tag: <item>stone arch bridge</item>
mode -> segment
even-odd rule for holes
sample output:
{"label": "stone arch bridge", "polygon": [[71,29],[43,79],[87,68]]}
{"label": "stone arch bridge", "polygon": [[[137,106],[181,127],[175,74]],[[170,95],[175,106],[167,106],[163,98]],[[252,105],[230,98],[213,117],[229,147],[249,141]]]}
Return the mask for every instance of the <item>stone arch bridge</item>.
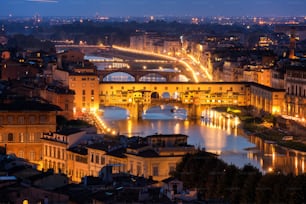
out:
{"label": "stone arch bridge", "polygon": [[259,110],[274,114],[278,114],[284,112],[284,103],[285,91],[282,89],[277,89],[250,82],[200,82],[202,83],[163,82],[101,82],[99,89],[100,91],[99,96],[101,106],[116,106],[126,108],[134,118],[138,118],[143,111],[153,106],[161,104],[167,104],[177,106],[185,109],[188,113],[188,117],[193,118],[201,116],[203,110],[213,107],[227,106],[252,106]]}
{"label": "stone arch bridge", "polygon": [[121,68],[119,68],[115,69],[110,69],[98,70],[97,72],[101,82],[104,78],[111,74],[116,73],[125,73],[134,77],[135,81],[136,82],[140,82],[140,79],[143,77],[151,75],[149,74],[154,74],[157,76],[159,76],[165,78],[166,82],[170,82],[173,81],[174,78],[178,78],[178,77],[183,74],[179,71],[169,71],[151,70],[147,70],[139,69],[135,70],[135,69]]}

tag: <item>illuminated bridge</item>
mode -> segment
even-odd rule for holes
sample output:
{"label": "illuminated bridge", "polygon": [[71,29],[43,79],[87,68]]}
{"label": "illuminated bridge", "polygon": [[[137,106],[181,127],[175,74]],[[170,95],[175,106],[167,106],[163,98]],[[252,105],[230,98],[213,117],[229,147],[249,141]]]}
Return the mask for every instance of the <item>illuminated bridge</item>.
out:
{"label": "illuminated bridge", "polygon": [[247,106],[251,105],[257,108],[257,109],[272,113],[279,113],[283,110],[285,90],[276,89],[249,82],[213,82],[191,83],[183,83],[175,82],[171,83],[145,82],[104,82],[100,84],[100,106],[115,106],[127,109],[130,112],[130,116],[136,118],[140,117],[143,112],[157,105],[165,104],[176,106],[183,108],[187,111],[188,117],[193,118],[199,118],[204,110],[212,107],[231,106]]}
{"label": "illuminated bridge", "polygon": [[106,81],[106,77],[116,73],[124,73],[133,77],[133,81],[138,82],[143,81],[141,80],[145,78],[143,77],[147,77],[152,81],[154,81],[154,77],[163,79],[165,79],[161,81],[169,82],[174,81],[179,78],[182,74],[181,71],[177,70],[161,70],[163,71],[156,69],[145,69],[147,70],[141,69],[137,69],[121,68],[118,68],[114,69],[110,69],[98,70],[97,72],[101,82]]}

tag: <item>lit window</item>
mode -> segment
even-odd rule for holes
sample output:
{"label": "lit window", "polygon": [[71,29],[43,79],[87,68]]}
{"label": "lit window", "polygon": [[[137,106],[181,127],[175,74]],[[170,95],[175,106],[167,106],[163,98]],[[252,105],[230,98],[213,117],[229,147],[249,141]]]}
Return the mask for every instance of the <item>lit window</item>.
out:
{"label": "lit window", "polygon": [[24,134],[23,133],[19,133],[19,142],[23,143],[24,141]]}
{"label": "lit window", "polygon": [[29,154],[29,160],[31,161],[35,161],[35,152],[34,151],[30,151]]}

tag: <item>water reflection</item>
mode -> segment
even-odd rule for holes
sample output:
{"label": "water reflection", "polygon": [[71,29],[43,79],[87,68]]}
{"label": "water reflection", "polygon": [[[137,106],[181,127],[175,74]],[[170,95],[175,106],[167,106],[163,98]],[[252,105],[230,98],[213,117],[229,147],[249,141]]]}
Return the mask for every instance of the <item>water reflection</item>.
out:
{"label": "water reflection", "polygon": [[[205,148],[207,151],[219,154],[221,159],[227,163],[242,167],[246,164],[250,164],[256,167],[263,172],[274,171],[281,171],[285,173],[289,173],[298,174],[305,173],[305,154],[295,151],[284,149],[270,142],[266,142],[254,136],[243,136],[243,132],[239,127],[239,123],[238,119],[229,115],[207,110],[207,114],[203,114],[200,120],[178,120],[170,119],[166,116],[160,115],[161,119],[155,118],[151,119],[148,117],[144,120],[134,120],[121,117],[126,113],[124,109],[117,112],[114,109],[104,111],[105,115],[102,119],[118,130],[122,134],[129,136],[145,136],[158,133],[169,134],[185,134],[189,136],[188,143],[200,148]],[[108,111],[112,113],[108,114]]]}
{"label": "water reflection", "polygon": [[271,142],[265,142],[261,139],[254,136],[250,136],[250,141],[255,144],[259,151],[249,151],[248,157],[255,160],[260,161],[262,168],[267,172],[272,171],[288,173],[292,173],[296,175],[300,174],[305,173],[305,163],[306,153],[288,149],[279,146]]}

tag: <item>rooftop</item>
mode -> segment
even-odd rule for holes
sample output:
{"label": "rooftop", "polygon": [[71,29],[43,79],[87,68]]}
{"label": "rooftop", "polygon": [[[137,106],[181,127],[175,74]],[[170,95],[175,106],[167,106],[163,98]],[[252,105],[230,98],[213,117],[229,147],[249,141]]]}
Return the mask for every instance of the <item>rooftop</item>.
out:
{"label": "rooftop", "polygon": [[42,103],[35,101],[13,101],[15,102],[7,103],[1,103],[0,106],[0,111],[61,111],[63,110],[59,107],[55,105],[46,103]]}

